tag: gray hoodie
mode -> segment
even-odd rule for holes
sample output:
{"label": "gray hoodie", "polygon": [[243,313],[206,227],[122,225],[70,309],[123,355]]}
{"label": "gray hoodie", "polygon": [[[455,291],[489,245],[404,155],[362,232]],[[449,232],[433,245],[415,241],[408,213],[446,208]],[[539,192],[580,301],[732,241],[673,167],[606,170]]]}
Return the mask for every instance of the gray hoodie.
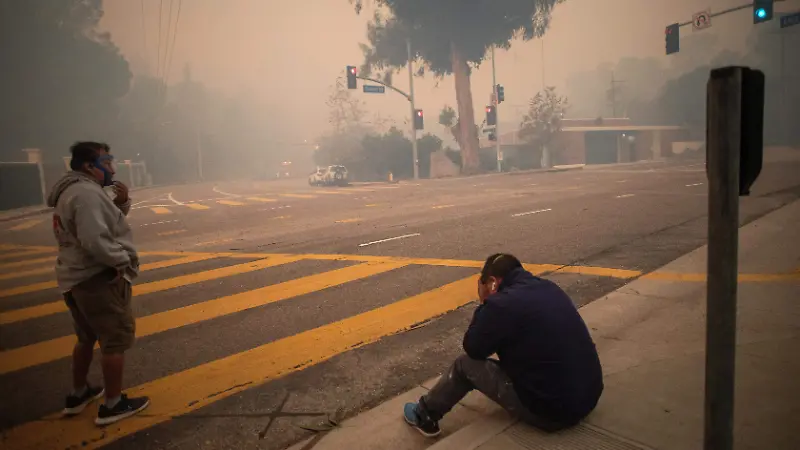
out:
{"label": "gray hoodie", "polygon": [[126,278],[131,279],[138,275],[139,259],[133,244],[132,231],[126,220],[125,216],[130,207],[129,203],[117,207],[96,180],[83,173],[73,171],[66,174],[56,183],[48,197],[47,204],[54,209],[53,228],[59,248],[55,271],[59,287],[62,292],[70,291],[74,286],[110,268],[124,271]]}

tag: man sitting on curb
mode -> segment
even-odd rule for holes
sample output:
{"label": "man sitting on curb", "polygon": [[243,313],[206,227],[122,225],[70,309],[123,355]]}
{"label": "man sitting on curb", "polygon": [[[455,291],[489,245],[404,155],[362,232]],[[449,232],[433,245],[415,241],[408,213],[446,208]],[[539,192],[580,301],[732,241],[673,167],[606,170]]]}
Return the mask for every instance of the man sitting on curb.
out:
{"label": "man sitting on curb", "polygon": [[[525,270],[518,259],[509,254],[494,254],[485,261],[478,284],[479,305],[465,334],[463,344],[466,355],[460,356],[432,389],[416,403],[405,404],[404,419],[425,436],[432,437],[440,433],[438,421],[447,413],[471,390],[476,389],[522,421],[548,432],[556,431],[577,424],[595,408],[603,389],[602,369],[596,349],[586,326],[569,296],[554,283],[534,276]],[[499,360],[488,358],[497,353]]]}

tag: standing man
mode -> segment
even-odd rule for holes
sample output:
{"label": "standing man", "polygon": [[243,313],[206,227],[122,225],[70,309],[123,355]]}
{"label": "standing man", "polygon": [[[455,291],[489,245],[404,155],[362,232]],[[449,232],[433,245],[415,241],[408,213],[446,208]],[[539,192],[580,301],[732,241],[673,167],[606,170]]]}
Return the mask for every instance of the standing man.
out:
{"label": "standing man", "polygon": [[[576,424],[594,409],[603,390],[602,370],[597,351],[585,324],[568,295],[553,282],[536,277],[525,270],[518,259],[508,254],[494,254],[486,260],[478,284],[479,305],[463,339],[464,356],[460,356],[432,389],[416,403],[405,404],[404,419],[424,435],[431,437],[440,434],[438,421],[456,405],[469,391],[476,389],[525,422],[546,431],[556,431]],[[489,358],[496,353],[499,360]]]}
{"label": "standing man", "polygon": [[[57,282],[71,313],[78,341],[73,352],[73,391],[67,396],[64,415],[78,415],[89,403],[105,395],[105,402],[99,408],[95,423],[99,425],[107,425],[131,416],[145,409],[149,404],[148,397],[128,398],[122,391],[122,383],[125,351],[131,348],[135,335],[135,321],[131,307],[131,280],[138,275],[139,260],[132,241],[132,233],[124,215],[130,207],[127,190],[117,187],[117,205],[104,192],[103,187],[113,185],[113,157],[109,154],[107,145],[93,142],[78,142],[71,147],[71,171],[56,183],[48,198],[48,206],[54,208],[53,227],[59,250],[56,266]],[[102,357],[101,362],[105,388],[88,385],[87,378],[95,344],[99,341]]]}

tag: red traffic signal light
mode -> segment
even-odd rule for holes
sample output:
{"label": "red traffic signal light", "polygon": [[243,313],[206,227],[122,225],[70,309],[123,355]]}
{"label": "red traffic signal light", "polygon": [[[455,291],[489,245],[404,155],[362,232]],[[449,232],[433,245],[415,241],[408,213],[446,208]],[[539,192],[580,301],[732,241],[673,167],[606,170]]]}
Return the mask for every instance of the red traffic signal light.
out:
{"label": "red traffic signal light", "polygon": [[497,116],[496,107],[492,105],[486,107],[486,119],[487,125],[491,126],[495,126],[497,123]]}
{"label": "red traffic signal light", "polygon": [[348,89],[357,89],[357,68],[354,66],[347,66],[346,70],[347,74],[347,85]]}
{"label": "red traffic signal light", "polygon": [[414,122],[414,129],[417,130],[423,130],[424,128],[424,122],[423,111],[419,109],[415,111]]}

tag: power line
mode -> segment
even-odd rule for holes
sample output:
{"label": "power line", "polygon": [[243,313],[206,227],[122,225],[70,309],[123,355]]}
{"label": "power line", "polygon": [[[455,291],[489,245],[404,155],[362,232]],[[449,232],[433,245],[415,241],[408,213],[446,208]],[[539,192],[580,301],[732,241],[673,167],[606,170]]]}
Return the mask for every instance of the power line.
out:
{"label": "power line", "polygon": [[171,66],[174,56],[175,45],[177,38],[178,25],[180,20],[181,10],[182,4],[182,0],[178,0],[178,6],[176,18],[175,25],[173,32],[173,38],[171,48],[169,50],[167,63],[166,70],[164,78],[164,83],[166,86],[170,74]]}
{"label": "power line", "polygon": [[169,12],[168,16],[166,32],[165,37],[164,55],[163,62],[161,65],[161,78],[164,79],[169,49],[170,35],[170,30],[172,27],[172,12],[173,8],[174,0],[170,0],[169,5]]}
{"label": "power line", "polygon": [[162,34],[162,25],[163,1],[165,0],[160,0],[159,15],[158,38],[157,55],[156,74],[156,78],[158,78],[160,73],[161,50]]}
{"label": "power line", "polygon": [[[144,0],[141,0],[141,25],[142,29],[143,49],[143,58],[146,65],[147,65],[148,54],[147,47],[146,29],[145,18],[145,11]],[[147,67],[144,68],[147,69]]]}

